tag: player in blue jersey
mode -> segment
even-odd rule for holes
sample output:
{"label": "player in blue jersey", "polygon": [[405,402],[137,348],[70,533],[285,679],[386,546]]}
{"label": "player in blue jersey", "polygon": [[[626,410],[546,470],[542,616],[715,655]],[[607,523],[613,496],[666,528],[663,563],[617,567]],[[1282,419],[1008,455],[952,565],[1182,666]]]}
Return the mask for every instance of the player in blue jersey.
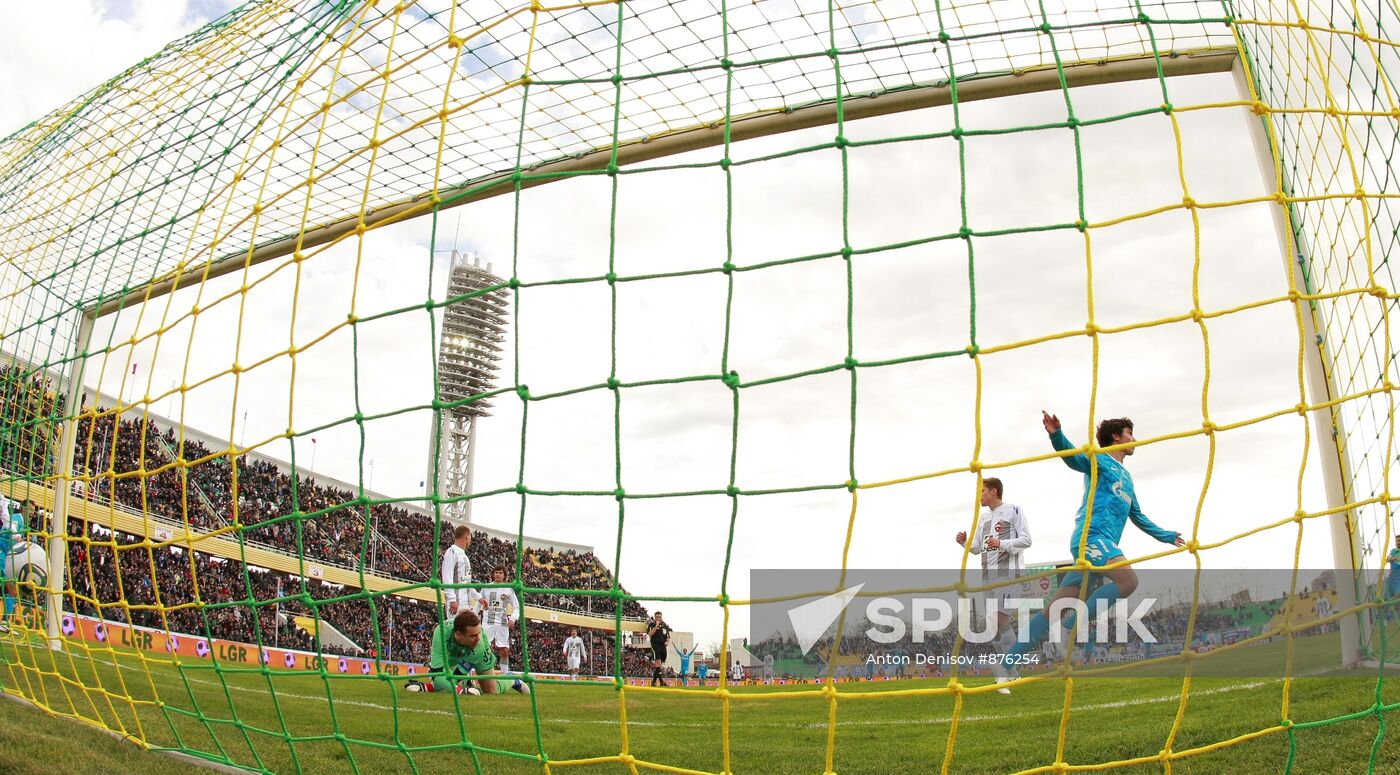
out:
{"label": "player in blue jersey", "polygon": [[[1388,554],[1386,560],[1388,567],[1385,588],[1385,601],[1396,601],[1400,596],[1400,535],[1395,535],[1395,545]],[[1394,602],[1390,602],[1386,611],[1386,620],[1391,619],[1395,614]]]}
{"label": "player in blue jersey", "polygon": [[0,576],[3,576],[4,596],[3,619],[0,623],[0,631],[8,632],[8,623],[14,612],[17,600],[17,590],[16,579],[8,577],[6,570],[10,564],[10,555],[18,542],[24,541],[24,516],[17,504],[0,494]]}
{"label": "player in blue jersey", "polygon": [[709,669],[707,664],[704,661],[697,664],[697,673],[700,685],[704,685],[707,678]]}
{"label": "player in blue jersey", "polygon": [[[1134,453],[1134,447],[1128,446],[1105,453],[1095,454],[1093,462],[1084,452],[1064,457],[1063,462],[1072,469],[1084,474],[1084,494],[1070,541],[1070,553],[1078,562],[1083,542],[1084,559],[1093,567],[1104,567],[1125,560],[1118,543],[1129,519],[1142,531],[1164,543],[1180,546],[1185,542],[1180,534],[1157,526],[1143,514],[1135,494],[1132,478],[1122,461]],[[1084,600],[1091,615],[1100,605],[1107,606],[1132,594],[1138,584],[1137,576],[1129,565],[1121,566],[1100,572],[1106,579]],[[1096,431],[1097,446],[1104,447],[1135,443],[1133,422],[1126,418],[1103,420]],[[1032,616],[1027,630],[1007,652],[1019,657],[1042,641],[1048,633],[1049,623],[1046,611]],[[1063,432],[1059,418],[1043,411],[1043,425],[1054,448],[1059,451],[1076,449]],[[1065,575],[1052,601],[1079,597],[1083,576],[1076,570]],[[1089,509],[1091,474],[1093,463],[1097,463],[1097,481],[1093,493],[1092,513]],[[1074,628],[1073,614],[1063,618],[1061,623],[1067,629]]]}
{"label": "player in blue jersey", "polygon": [[682,686],[688,686],[688,677],[690,670],[690,665],[691,659],[695,652],[697,647],[693,645],[689,651],[683,650],[672,643],[673,650],[678,654],[680,661],[680,678]]}

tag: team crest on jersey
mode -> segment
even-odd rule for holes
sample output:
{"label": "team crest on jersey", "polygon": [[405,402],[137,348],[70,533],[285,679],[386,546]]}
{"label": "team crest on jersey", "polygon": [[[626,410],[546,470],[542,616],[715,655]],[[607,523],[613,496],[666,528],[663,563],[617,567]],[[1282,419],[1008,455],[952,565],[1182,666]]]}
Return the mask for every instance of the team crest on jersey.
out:
{"label": "team crest on jersey", "polygon": [[1126,503],[1131,503],[1132,498],[1124,491],[1123,484],[1123,480],[1118,480],[1112,486],[1111,491],[1113,495]]}

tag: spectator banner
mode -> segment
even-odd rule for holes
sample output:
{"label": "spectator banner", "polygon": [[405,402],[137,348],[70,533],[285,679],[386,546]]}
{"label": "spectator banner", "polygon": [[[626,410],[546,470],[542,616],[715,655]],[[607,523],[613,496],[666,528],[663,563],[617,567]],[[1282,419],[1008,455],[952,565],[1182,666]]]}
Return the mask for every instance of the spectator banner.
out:
{"label": "spectator banner", "polygon": [[319,670],[324,667],[328,672],[363,675],[382,673],[408,676],[427,672],[424,666],[410,663],[347,657],[271,647],[260,648],[251,644],[172,633],[154,629],[106,621],[65,612],[60,629],[65,637],[118,647],[161,653],[185,659],[216,660],[221,663],[255,666],[262,664],[297,670]]}

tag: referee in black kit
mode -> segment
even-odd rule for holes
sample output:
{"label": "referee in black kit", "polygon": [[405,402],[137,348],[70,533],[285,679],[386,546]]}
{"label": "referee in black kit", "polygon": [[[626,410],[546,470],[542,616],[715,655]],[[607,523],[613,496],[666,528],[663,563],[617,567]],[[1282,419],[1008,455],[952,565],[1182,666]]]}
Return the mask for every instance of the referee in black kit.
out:
{"label": "referee in black kit", "polygon": [[654,614],[654,619],[648,624],[647,634],[650,640],[653,662],[653,674],[651,686],[666,686],[662,677],[662,671],[668,655],[668,643],[672,628],[662,619],[662,612],[658,610]]}

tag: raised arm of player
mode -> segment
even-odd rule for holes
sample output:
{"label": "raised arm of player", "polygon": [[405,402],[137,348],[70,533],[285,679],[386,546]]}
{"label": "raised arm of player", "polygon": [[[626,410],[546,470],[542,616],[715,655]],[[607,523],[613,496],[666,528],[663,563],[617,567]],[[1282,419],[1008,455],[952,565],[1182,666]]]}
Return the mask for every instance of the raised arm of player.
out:
{"label": "raised arm of player", "polygon": [[[1050,438],[1053,447],[1058,451],[1064,451],[1077,448],[1063,432],[1061,423],[1058,417],[1042,410],[1042,419],[1043,425]],[[1091,469],[1091,464],[1088,456],[1083,453],[1079,453],[1062,458],[1063,462],[1069,467],[1082,473],[1089,473]]]}

